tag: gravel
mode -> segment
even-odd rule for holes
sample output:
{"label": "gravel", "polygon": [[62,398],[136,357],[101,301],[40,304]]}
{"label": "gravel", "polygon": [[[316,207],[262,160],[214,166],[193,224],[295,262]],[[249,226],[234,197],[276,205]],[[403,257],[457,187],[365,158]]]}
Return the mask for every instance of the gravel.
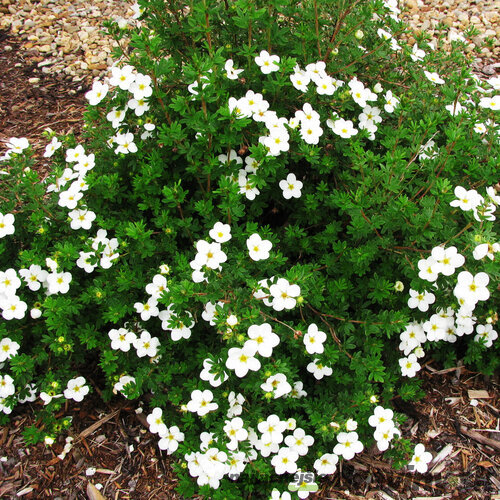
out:
{"label": "gravel", "polygon": [[[108,72],[107,68],[114,62],[110,54],[117,43],[101,32],[102,20],[110,19],[119,22],[132,22],[133,13],[130,2],[122,0],[28,0],[0,0],[0,29],[9,30],[20,40],[25,59],[36,64],[41,73],[62,75],[74,82],[83,82],[87,84],[95,77],[102,77]],[[493,46],[483,48],[476,56],[475,67],[480,68],[487,66],[491,75],[500,67],[500,25],[499,0],[400,0],[400,6],[403,11],[402,16],[416,31],[425,31],[434,38],[438,22],[449,26],[449,34],[460,34],[470,26],[475,26],[479,32],[466,49],[468,53],[481,46],[487,37],[493,40]],[[38,84],[33,77],[33,85]]]}

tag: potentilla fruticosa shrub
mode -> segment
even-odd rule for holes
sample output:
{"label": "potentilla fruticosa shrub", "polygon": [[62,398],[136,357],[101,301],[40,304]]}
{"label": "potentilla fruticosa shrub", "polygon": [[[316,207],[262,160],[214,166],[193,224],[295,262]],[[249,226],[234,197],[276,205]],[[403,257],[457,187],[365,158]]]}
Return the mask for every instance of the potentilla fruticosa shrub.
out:
{"label": "potentilla fruticosa shrub", "polygon": [[117,62],[104,81],[96,81],[88,92],[85,141],[47,133],[51,172],[47,179],[39,179],[27,140],[12,137],[3,158],[0,194],[0,310],[0,405],[3,423],[22,402],[33,401],[44,425],[24,431],[27,442],[50,441],[72,422],[56,415],[69,400],[78,402],[97,389],[103,396],[146,400],[149,429],[159,435],[158,446],[174,457],[183,496],[199,493],[211,498],[240,498],[250,493],[284,499],[298,489],[302,499],[314,488],[299,473],[334,474],[339,463],[374,445],[397,467],[409,463],[414,471],[425,472],[432,454],[400,437],[404,415],[393,412],[394,402],[421,397],[418,372],[429,357],[450,367],[459,359],[489,374],[499,365],[496,346],[499,247],[495,213],[499,203],[499,78],[481,82],[472,73],[464,54],[465,39],[454,39],[451,55],[442,50],[444,27],[437,46],[430,45],[422,33],[411,47],[404,41],[409,34],[395,1],[284,1],[139,1],[135,26],[106,25],[119,43],[129,38],[129,50],[116,49]]}

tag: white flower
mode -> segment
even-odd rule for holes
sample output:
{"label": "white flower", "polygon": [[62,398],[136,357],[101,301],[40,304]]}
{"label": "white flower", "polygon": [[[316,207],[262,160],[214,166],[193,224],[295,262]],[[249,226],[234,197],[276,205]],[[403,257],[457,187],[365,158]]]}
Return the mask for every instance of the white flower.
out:
{"label": "white flower", "polygon": [[266,392],[273,393],[275,399],[283,396],[291,392],[292,388],[290,384],[287,382],[287,378],[284,374],[278,373],[278,374],[271,376],[266,379],[265,383],[261,384],[260,388]]}
{"label": "white flower", "polygon": [[87,210],[89,209],[77,209],[72,211],[68,214],[71,219],[70,225],[72,229],[76,230],[81,228],[87,230],[91,229],[92,222],[96,219],[96,214],[92,211]]}
{"label": "white flower", "polygon": [[323,61],[319,61],[315,63],[308,64],[305,69],[307,74],[315,83],[323,78],[327,76],[326,69],[326,63]]}
{"label": "white flower", "polygon": [[427,464],[432,461],[432,455],[430,452],[426,452],[423,444],[420,443],[415,446],[414,453],[412,459],[408,465],[409,470],[418,472],[423,473],[427,472],[428,466]]}
{"label": "white flower", "polygon": [[23,301],[16,295],[9,295],[4,298],[0,297],[0,307],[2,310],[2,316],[5,320],[20,319],[24,318],[27,308],[27,304]]}
{"label": "white flower", "polygon": [[60,193],[59,197],[58,206],[65,207],[71,210],[75,209],[79,200],[83,197],[83,193],[79,191],[72,189],[67,190]]}
{"label": "white flower", "polygon": [[449,111],[452,116],[455,116],[467,110],[462,106],[460,102],[457,101],[449,105],[445,106],[445,109]]}
{"label": "white flower", "polygon": [[314,377],[318,380],[322,379],[325,376],[330,376],[333,372],[332,368],[327,366],[323,365],[317,357],[315,360],[307,365],[307,371],[313,374]]}
{"label": "white flower", "polygon": [[285,447],[281,447],[277,455],[272,458],[271,463],[274,466],[276,474],[281,475],[285,473],[294,474],[297,470],[297,466],[296,462],[299,456],[296,450]]}
{"label": "white flower", "polygon": [[[111,122],[113,128],[119,128],[121,123],[124,119],[127,108],[123,109],[119,109],[115,107],[111,109],[111,111],[106,115],[106,119]],[[115,137],[113,137],[113,142],[115,142]]]}
{"label": "white flower", "polygon": [[164,432],[160,434],[161,438],[158,443],[158,447],[162,450],[166,450],[169,455],[173,453],[177,450],[179,442],[184,441],[184,433],[180,432],[179,428],[177,426],[173,426],[169,428]]}
{"label": "white flower", "polygon": [[52,156],[57,149],[58,149],[62,146],[62,142],[61,142],[56,138],[58,137],[53,137],[50,143],[46,145],[45,151],[43,156],[47,158]]}
{"label": "white flower", "polygon": [[310,354],[321,354],[324,352],[324,348],[323,344],[325,341],[327,336],[323,331],[319,331],[317,325],[313,323],[308,328],[308,332],[303,336],[303,341],[307,351]]}
{"label": "white flower", "polygon": [[229,409],[227,413],[227,418],[232,418],[235,416],[241,415],[243,409],[242,405],[245,401],[245,397],[241,394],[237,394],[233,391],[231,391],[228,396]]}
{"label": "white flower", "polygon": [[469,305],[474,306],[479,301],[484,301],[488,299],[490,295],[489,291],[487,288],[489,281],[489,276],[483,272],[477,273],[474,277],[469,271],[461,271],[457,277],[457,285],[456,285],[453,293],[459,300],[461,299]]}
{"label": "white flower", "polygon": [[300,130],[300,135],[303,140],[308,144],[312,144],[314,145],[319,143],[319,138],[323,135],[323,130],[320,126],[319,122],[311,122],[307,123],[302,123]]}
{"label": "white flower", "polygon": [[500,95],[495,95],[497,96],[489,97],[484,97],[480,99],[479,106],[483,108],[487,108],[492,110],[496,110],[500,109]]}
{"label": "white flower", "polygon": [[297,180],[295,174],[289,173],[286,179],[279,182],[279,186],[283,191],[283,196],[285,199],[296,198],[300,198],[301,194],[301,190],[303,183]]}
{"label": "white flower", "polygon": [[91,106],[98,105],[104,98],[109,90],[109,86],[100,82],[96,80],[93,83],[92,89],[90,91],[86,92],[85,96]]}
{"label": "white flower", "polygon": [[161,274],[156,274],[153,278],[152,282],[145,287],[145,291],[153,298],[157,300],[161,298],[162,294],[169,291],[167,284],[167,279]]}
{"label": "white flower", "polygon": [[13,378],[9,375],[3,375],[5,376],[0,375],[0,398],[6,398],[14,394],[15,392],[15,386]]}
{"label": "white flower", "polygon": [[156,298],[150,297],[146,303],[142,303],[138,302],[134,304],[135,311],[140,314],[143,321],[148,321],[151,317],[155,317],[159,315],[159,310],[157,306],[158,302]]}
{"label": "white flower", "polygon": [[213,397],[212,391],[208,390],[200,391],[202,390],[194,390],[191,394],[191,400],[188,402],[187,407],[188,411],[195,413],[201,416],[205,415],[211,411],[215,411],[218,407],[218,403],[212,403]]}
{"label": "white flower", "polygon": [[391,113],[393,112],[395,108],[399,105],[399,100],[394,96],[393,95],[391,91],[387,91],[384,97],[385,101],[384,108],[386,112]]}
{"label": "white flower", "polygon": [[72,399],[77,402],[81,402],[86,395],[87,395],[89,391],[89,387],[85,385],[86,382],[84,377],[80,376],[76,378],[69,380],[67,384],[67,388],[64,391],[64,397],[67,399]]}
{"label": "white flower", "polygon": [[96,256],[94,252],[86,252],[80,251],[79,256],[79,258],[76,263],[79,268],[84,269],[87,273],[91,273],[97,266],[97,264],[91,264],[91,257],[92,257]]}
{"label": "white flower", "polygon": [[334,474],[337,469],[338,457],[336,454],[330,453],[332,454],[324,454],[314,462],[314,467],[318,474],[321,475]]}
{"label": "white flower", "polygon": [[213,228],[210,230],[209,235],[212,239],[219,243],[225,243],[231,239],[231,230],[229,224],[224,224],[221,222],[216,222]]}
{"label": "white flower", "polygon": [[[150,109],[149,105],[145,100],[144,98],[140,99],[134,99],[136,98],[129,100],[127,104],[128,108],[133,110],[136,116],[141,116]],[[116,138],[116,135],[115,138],[115,142],[118,142]],[[134,152],[136,151],[132,151],[130,152]]]}
{"label": "white flower", "polygon": [[462,255],[457,252],[457,248],[453,246],[446,248],[446,249],[440,246],[433,248],[431,254],[432,258],[438,263],[433,266],[433,268],[437,273],[441,273],[446,276],[450,276],[454,273],[456,268],[461,267],[465,263],[465,259]]}
{"label": "white flower", "polygon": [[471,210],[479,205],[482,201],[482,197],[474,190],[467,190],[461,186],[457,186],[454,191],[455,196],[459,199],[451,201],[450,205],[454,207],[458,206],[460,208],[465,211]]}
{"label": "white flower", "polygon": [[424,70],[424,73],[427,78],[427,79],[436,84],[444,84],[445,82],[439,75],[438,73],[434,72],[430,72],[426,70]]}
{"label": "white flower", "polygon": [[494,253],[500,252],[500,243],[488,244],[490,243],[485,243],[479,245],[474,248],[473,255],[474,259],[479,260],[484,259],[482,258],[487,257],[491,260],[495,259]]}
{"label": "white flower", "polygon": [[238,79],[238,75],[245,70],[241,69],[235,69],[234,67],[234,63],[232,59],[228,59],[225,64],[224,68],[226,72],[226,77],[229,79],[234,80]]}
{"label": "white flower", "polygon": [[[448,319],[441,316],[437,314],[433,314],[428,321],[424,322],[422,326],[426,334],[427,340],[432,341],[436,341],[446,339],[447,331],[450,325]],[[453,318],[451,321],[451,327],[453,324]]]}
{"label": "white flower", "polygon": [[[217,387],[221,385],[224,381],[228,379],[228,375],[226,372],[218,370],[212,373],[213,367],[213,362],[209,357],[203,361],[203,369],[200,373],[200,379],[209,382],[212,387]],[[222,374],[222,377],[219,376]]]}
{"label": "white flower", "polygon": [[273,298],[272,306],[274,310],[279,311],[286,309],[293,309],[296,304],[296,299],[300,294],[300,287],[295,284],[290,284],[285,278],[279,278],[276,283],[270,286],[270,292]]}
{"label": "white flower", "polygon": [[9,268],[4,272],[0,270],[0,294],[4,294],[8,297],[14,295],[19,287],[21,286],[21,280],[17,277],[17,273],[13,268]]}
{"label": "white flower", "polygon": [[301,92],[306,92],[308,88],[308,84],[310,83],[310,78],[307,74],[302,71],[296,71],[296,72],[289,76],[293,86],[298,90],[303,91]]}
{"label": "white flower", "polygon": [[7,159],[11,158],[10,157],[10,153],[20,154],[26,149],[29,147],[29,142],[27,138],[21,138],[11,137],[6,144],[8,150],[7,155]]}
{"label": "white flower", "polygon": [[425,51],[421,49],[419,49],[417,44],[415,43],[413,46],[412,50],[412,54],[410,54],[411,59],[415,62],[420,61],[422,61],[426,55]]}
{"label": "white flower", "polygon": [[125,387],[126,387],[130,385],[135,384],[136,381],[134,377],[128,375],[124,375],[122,376],[121,376],[118,382],[114,384],[113,388],[116,395],[116,391],[120,391],[120,392],[124,391]]}
{"label": "white flower", "polygon": [[171,337],[173,341],[177,341],[181,339],[181,338],[186,339],[190,338],[191,334],[191,329],[195,323],[190,312],[186,311],[186,316],[190,323],[184,323],[184,321],[178,318],[174,318],[176,319],[174,328],[171,328]]}
{"label": "white flower", "polygon": [[255,57],[255,61],[256,63],[264,74],[268,74],[279,70],[280,57],[276,55],[270,55],[266,50],[262,50],[259,56]]}
{"label": "white flower", "polygon": [[330,120],[327,121],[327,125],[332,129],[334,133],[344,138],[349,138],[357,134],[358,132],[353,126],[353,122],[350,120],[346,120],[339,118],[333,122]]}
{"label": "white flower", "polygon": [[111,348],[115,350],[120,350],[124,352],[128,352],[136,337],[135,333],[131,332],[124,328],[117,329],[113,329],[108,332],[108,335],[111,341]]}
{"label": "white flower", "polygon": [[397,429],[392,421],[385,422],[385,424],[378,426],[374,432],[374,439],[376,440],[379,451],[384,451],[388,449],[390,442],[396,434],[401,435],[400,431]]}
{"label": "white flower", "polygon": [[47,275],[46,282],[48,286],[48,292],[51,294],[61,293],[63,294],[69,292],[69,284],[72,280],[72,275],[68,272],[54,272]]}
{"label": "white flower", "polygon": [[4,215],[0,212],[0,238],[13,234],[15,230],[14,226],[14,222],[15,218],[14,215],[9,213]]}
{"label": "white flower", "polygon": [[404,351],[405,355],[408,355],[410,352],[421,344],[425,342],[427,338],[422,326],[416,323],[410,323],[406,328],[400,335],[401,345],[400,343],[399,349]]}
{"label": "white flower", "polygon": [[151,337],[150,333],[144,330],[141,334],[141,336],[133,340],[133,345],[137,352],[137,356],[140,357],[148,356],[152,358],[157,355],[157,349],[160,345],[159,339],[156,337]]}
{"label": "white flower", "polygon": [[491,347],[493,343],[498,337],[497,332],[493,328],[491,324],[485,325],[477,325],[476,328],[477,335],[474,338],[475,342],[484,341],[486,347]]}
{"label": "white flower", "polygon": [[269,500],[292,500],[290,493],[285,491],[286,492],[281,493],[275,488],[271,491],[271,496]]}
{"label": "white flower", "polygon": [[84,155],[85,157],[85,152],[83,147],[82,145],[78,145],[74,148],[69,148],[66,152],[65,161],[69,163],[76,162],[78,162]]}
{"label": "white flower", "polygon": [[358,425],[358,423],[354,420],[351,418],[350,418],[346,421],[345,426],[347,431],[354,431],[357,429]]}
{"label": "white flower", "polygon": [[401,366],[401,371],[403,376],[414,377],[417,371],[419,371],[421,367],[419,363],[417,362],[417,358],[415,354],[410,354],[407,358],[403,358],[399,360],[400,368]]}
{"label": "white flower", "polygon": [[115,142],[119,145],[115,150],[115,154],[121,153],[125,154],[137,152],[138,148],[134,142],[134,135],[129,132],[123,134],[119,133],[115,135]]}
{"label": "white flower", "polygon": [[351,460],[356,453],[360,453],[363,449],[363,444],[359,441],[358,434],[355,432],[344,433],[346,432],[340,432],[337,436],[338,444],[334,448],[333,452],[337,455],[341,455],[346,460]]}
{"label": "white flower", "polygon": [[271,324],[265,323],[259,325],[251,325],[248,329],[248,337],[253,340],[254,340],[257,346],[257,350],[258,354],[264,357],[270,357],[272,354],[273,348],[279,344],[280,340],[278,336],[272,330]]}
{"label": "white flower", "polygon": [[131,65],[126,65],[121,68],[115,67],[111,68],[112,75],[109,80],[109,84],[115,86],[119,86],[123,90],[128,90],[135,79],[134,69]]}
{"label": "white flower", "polygon": [[390,409],[386,409],[381,406],[376,406],[373,415],[370,416],[368,420],[369,425],[376,428],[387,424],[387,422],[392,422],[393,416],[393,411]]}
{"label": "white flower", "polygon": [[284,441],[286,445],[297,452],[301,456],[306,455],[309,447],[313,445],[314,439],[312,436],[306,435],[304,430],[298,427],[293,433],[293,435],[286,436]]}
{"label": "white flower", "polygon": [[20,345],[16,342],[11,340],[11,339],[7,337],[0,340],[0,363],[2,363],[8,359],[14,357],[17,353],[19,349]]}
{"label": "white flower", "polygon": [[257,342],[250,340],[245,342],[244,346],[241,348],[230,348],[228,352],[228,358],[226,361],[226,367],[232,370],[235,370],[235,374],[240,378],[244,377],[248,372],[249,370],[256,371],[260,369],[261,365],[260,361],[255,357],[258,347]]}
{"label": "white flower", "polygon": [[417,308],[417,306],[420,311],[424,312],[429,309],[429,305],[435,302],[435,295],[426,291],[420,293],[412,289],[409,290],[410,295],[410,299],[408,301],[408,307],[412,308]]}
{"label": "white flower", "polygon": [[162,416],[163,412],[161,408],[155,407],[150,414],[146,418],[147,422],[149,425],[149,429],[151,433],[158,433],[160,436],[166,434],[167,430],[167,427],[164,422]]}
{"label": "white flower", "polygon": [[247,239],[246,244],[249,251],[249,255],[251,259],[255,261],[264,260],[269,258],[269,252],[272,247],[272,243],[268,240],[263,240],[256,232]]}
{"label": "white flower", "polygon": [[419,275],[420,278],[432,282],[436,281],[438,277],[438,272],[436,272],[436,266],[437,262],[432,256],[425,259],[421,259],[418,261]]}
{"label": "white flower", "polygon": [[209,243],[203,240],[199,240],[196,244],[197,254],[195,257],[195,262],[200,266],[206,266],[212,269],[217,269],[221,264],[227,260],[227,256],[221,249],[221,244],[216,242],[212,243]]}
{"label": "white flower", "polygon": [[135,80],[130,84],[129,91],[134,95],[134,99],[138,101],[151,96],[152,94],[152,90],[151,85],[152,81],[150,75],[144,75],[139,73],[135,76]]}
{"label": "white flower", "polygon": [[287,426],[286,422],[280,420],[278,416],[274,414],[268,416],[266,420],[259,422],[257,427],[260,433],[262,434],[261,439],[263,443],[269,443],[280,444],[283,440],[283,432],[286,430]]}
{"label": "white flower", "polygon": [[253,182],[250,181],[247,176],[247,172],[244,170],[240,170],[238,174],[238,178],[239,192],[240,194],[244,194],[248,200],[254,200],[256,196],[260,194],[260,192]]}
{"label": "white flower", "polygon": [[246,440],[248,437],[248,431],[243,427],[244,421],[239,417],[235,417],[230,420],[226,420],[223,429],[230,441],[227,445],[228,449],[235,450],[238,446],[238,442]]}
{"label": "white flower", "polygon": [[307,396],[307,392],[303,390],[303,382],[299,381],[297,381],[294,385],[291,391],[288,395],[290,397],[298,399],[302,397],[303,397]]}

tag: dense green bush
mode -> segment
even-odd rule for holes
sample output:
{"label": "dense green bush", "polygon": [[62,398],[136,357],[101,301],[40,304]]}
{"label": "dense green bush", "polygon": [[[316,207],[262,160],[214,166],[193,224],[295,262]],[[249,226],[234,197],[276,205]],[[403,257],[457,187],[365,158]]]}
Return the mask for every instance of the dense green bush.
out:
{"label": "dense green bush", "polygon": [[[493,301],[498,300],[498,246],[494,212],[500,200],[494,186],[498,179],[498,78],[482,84],[470,72],[461,41],[454,41],[452,54],[428,45],[423,34],[412,47],[404,43],[409,30],[398,20],[397,2],[324,0],[310,2],[242,0],[232,2],[140,0],[137,27],[106,26],[118,41],[130,39],[130,49],[118,54],[108,82],[96,82],[89,92],[84,145],[70,137],[51,137],[45,156],[51,158],[51,173],[46,181],[39,180],[27,140],[14,138],[9,142],[0,189],[0,304],[5,321],[0,324],[0,408],[8,415],[19,401],[42,399],[37,405],[45,426],[25,430],[27,442],[48,441],[71,422],[54,416],[68,398],[79,402],[94,386],[108,399],[118,392],[131,399],[146,397],[153,410],[148,417],[152,432],[160,433],[159,447],[179,457],[180,490],[186,497],[198,492],[212,498],[240,498],[253,491],[286,490],[296,470],[333,474],[339,456],[346,460],[375,443],[397,467],[413,458],[410,443],[400,438],[396,424],[404,419],[390,410],[392,399],[414,400],[422,394],[416,373],[428,348],[434,358],[450,365],[460,358],[489,374],[498,366]],[[411,463],[421,472],[429,458],[419,445]]]}

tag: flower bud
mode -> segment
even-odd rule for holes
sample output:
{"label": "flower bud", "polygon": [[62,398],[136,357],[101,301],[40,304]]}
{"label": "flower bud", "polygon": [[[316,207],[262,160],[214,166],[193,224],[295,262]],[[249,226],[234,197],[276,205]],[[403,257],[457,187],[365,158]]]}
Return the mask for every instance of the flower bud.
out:
{"label": "flower bud", "polygon": [[361,30],[357,30],[355,33],[355,37],[359,40],[361,40],[364,36],[364,32]]}

